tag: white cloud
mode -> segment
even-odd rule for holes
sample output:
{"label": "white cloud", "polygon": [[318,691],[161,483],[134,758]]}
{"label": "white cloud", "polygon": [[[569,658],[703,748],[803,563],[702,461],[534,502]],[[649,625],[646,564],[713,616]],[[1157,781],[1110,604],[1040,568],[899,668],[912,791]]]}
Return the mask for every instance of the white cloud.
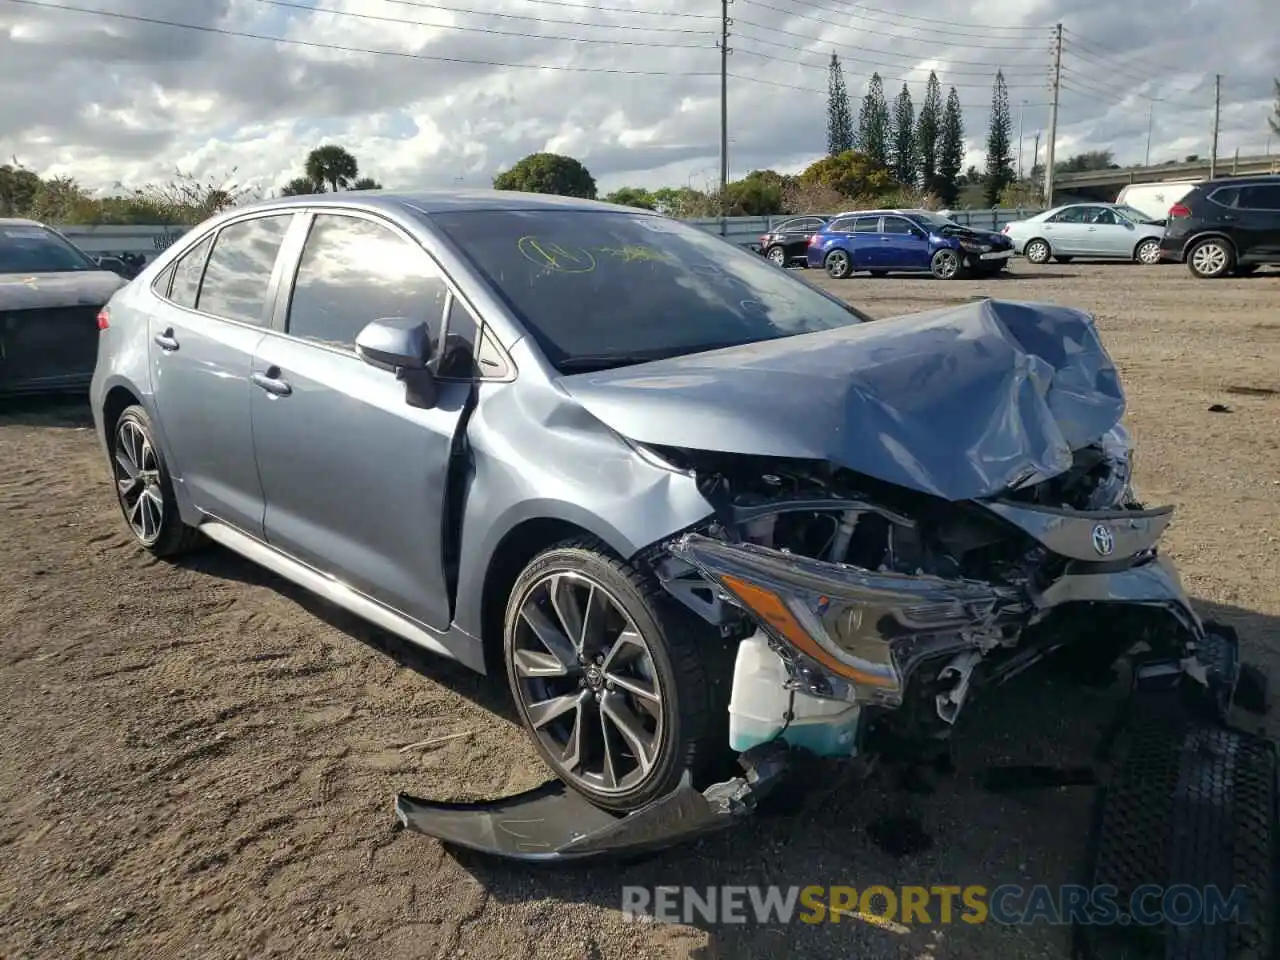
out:
{"label": "white cloud", "polygon": [[[209,179],[236,168],[236,179],[270,191],[296,174],[308,150],[323,142],[340,142],[356,155],[364,172],[395,188],[483,184],[526,153],[545,149],[577,155],[607,190],[623,184],[703,186],[717,177],[719,140],[718,18],[672,0],[325,0],[38,0],[100,11],[89,15],[0,0],[0,153],[43,173],[71,175],[95,189],[169,178],[176,168]],[[1113,149],[1118,162],[1140,162],[1146,149],[1148,110],[1153,109],[1152,160],[1209,152],[1214,72],[1224,73],[1220,153],[1262,153],[1280,34],[1260,30],[1254,7],[1180,0],[1138,10],[1096,0],[1049,0],[1017,5],[1027,19],[987,3],[939,8],[922,0],[849,6],[833,0],[736,0],[730,47],[730,162],[734,177],[756,168],[799,169],[825,149],[826,64],[833,50],[841,56],[855,109],[872,69],[881,72],[890,98],[907,79],[918,105],[929,68],[959,89],[971,150],[966,162],[981,164],[992,77],[998,66],[1006,72],[1015,127],[1022,111],[1027,165],[1034,135],[1047,127],[1050,22],[1067,26],[1057,156],[1088,149]],[[203,31],[111,18],[101,12],[184,22]],[[289,38],[295,45],[229,35],[225,32]]]}

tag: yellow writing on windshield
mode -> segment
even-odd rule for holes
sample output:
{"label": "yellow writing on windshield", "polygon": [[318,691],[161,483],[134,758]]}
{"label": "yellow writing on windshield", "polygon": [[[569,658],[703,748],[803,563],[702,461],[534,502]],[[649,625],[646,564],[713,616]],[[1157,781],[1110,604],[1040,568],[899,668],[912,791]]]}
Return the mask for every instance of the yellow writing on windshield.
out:
{"label": "yellow writing on windshield", "polygon": [[563,273],[588,273],[596,268],[596,260],[589,250],[578,247],[567,247],[557,243],[525,235],[518,240],[517,247],[523,257],[541,268]]}
{"label": "yellow writing on windshield", "polygon": [[638,244],[631,244],[618,247],[605,247],[599,248],[599,253],[627,262],[673,262],[675,258],[671,254],[656,247]]}

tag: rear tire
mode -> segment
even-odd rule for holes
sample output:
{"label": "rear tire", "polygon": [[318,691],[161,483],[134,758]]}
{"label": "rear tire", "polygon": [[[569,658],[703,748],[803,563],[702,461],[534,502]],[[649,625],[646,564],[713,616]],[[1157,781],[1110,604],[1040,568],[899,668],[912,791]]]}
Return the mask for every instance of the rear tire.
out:
{"label": "rear tire", "polygon": [[509,597],[504,624],[504,659],[511,690],[523,724],[544,761],[560,779],[598,806],[617,811],[632,811],[674,790],[688,771],[695,786],[704,786],[718,765],[728,759],[725,698],[721,690],[730,675],[718,655],[723,649],[714,633],[673,602],[651,578],[612,555],[602,543],[585,537],[552,547],[534,558],[516,580]]}
{"label": "rear tire", "polygon": [[157,557],[170,557],[188,551],[200,541],[198,531],[184,523],[180,515],[168,466],[156,441],[154,428],[145,409],[140,405],[132,405],[124,410],[111,429],[111,464],[118,502],[134,540]]}
{"label": "rear tire", "polygon": [[828,275],[834,279],[847,279],[852,273],[852,265],[849,256],[845,251],[837,249],[829,252],[824,259],[824,267]]}
{"label": "rear tire", "polygon": [[1052,255],[1051,247],[1047,241],[1040,238],[1034,238],[1026,243],[1024,247],[1024,255],[1029,262],[1038,265],[1047,264]]}
{"label": "rear tire", "polygon": [[787,261],[785,249],[781,246],[775,245],[767,250],[765,255],[768,260],[776,266],[781,268],[785,268]]}
{"label": "rear tire", "polygon": [[1193,244],[1187,251],[1186,262],[1191,273],[1199,279],[1217,279],[1227,276],[1233,271],[1235,264],[1234,252],[1228,242],[1216,237],[1210,237]]}

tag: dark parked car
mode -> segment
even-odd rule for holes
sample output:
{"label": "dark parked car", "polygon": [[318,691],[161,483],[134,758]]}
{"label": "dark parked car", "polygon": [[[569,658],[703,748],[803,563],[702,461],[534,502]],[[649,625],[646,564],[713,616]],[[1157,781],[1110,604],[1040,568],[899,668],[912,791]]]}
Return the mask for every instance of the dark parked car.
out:
{"label": "dark parked car", "polygon": [[1161,244],[1161,255],[1166,261],[1185,262],[1193,275],[1206,279],[1251,273],[1261,265],[1280,264],[1280,175],[1212,180],[1198,185],[1170,208],[1165,234]]}
{"label": "dark parked car", "polygon": [[128,281],[102,266],[53,229],[32,220],[2,218],[0,222],[0,395],[86,389],[92,376],[98,348],[98,313],[111,296]]}
{"label": "dark parked car", "polygon": [[796,262],[807,266],[807,249],[810,238],[828,223],[829,218],[818,216],[802,216],[783,221],[773,226],[769,232],[761,236],[758,242],[760,252],[775,265],[783,267]]}
{"label": "dark parked car", "polygon": [[1013,242],[999,233],[966,227],[932,212],[921,210],[886,210],[849,213],[837,217],[811,238],[807,251],[808,266],[825,269],[835,279],[846,278],[857,272],[868,272],[873,276],[884,276],[891,272],[928,272],[940,279],[954,279],[969,274],[993,274],[1005,268],[1014,253]]}
{"label": "dark parked car", "polygon": [[[141,548],[173,555],[205,536],[432,652],[506,676],[525,729],[553,772],[597,806],[625,812],[713,778],[723,757],[779,743],[844,758],[866,748],[871,726],[915,743],[944,739],[970,690],[1022,675],[1028,664],[1073,640],[1107,663],[1138,638],[1192,666],[1208,632],[1158,547],[1173,507],[1143,508],[1133,494],[1121,384],[1089,315],[1067,307],[986,300],[883,322],[694,226],[607,203],[502,191],[292,197],[239,207],[192,229],[113,298],[106,309],[90,403],[127,528]],[[504,840],[537,852],[537,839],[513,830]],[[531,832],[557,827],[529,816]]]}

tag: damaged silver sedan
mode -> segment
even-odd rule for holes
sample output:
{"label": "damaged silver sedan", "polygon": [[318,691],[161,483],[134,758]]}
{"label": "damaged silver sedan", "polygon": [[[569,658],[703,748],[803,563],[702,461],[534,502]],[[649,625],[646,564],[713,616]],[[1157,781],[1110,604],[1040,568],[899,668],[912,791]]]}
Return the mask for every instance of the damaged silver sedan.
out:
{"label": "damaged silver sedan", "polygon": [[[195,530],[427,649],[507,676],[520,716],[558,785],[482,808],[400,798],[402,820],[462,843],[538,857],[619,841],[644,846],[748,810],[794,748],[842,758],[870,749],[873,729],[919,745],[944,740],[974,690],[1012,677],[1056,649],[1075,643],[1107,663],[1141,640],[1211,683],[1219,652],[1157,547],[1172,510],[1144,507],[1133,490],[1123,391],[1090,316],[1066,307],[989,300],[876,322],[829,294],[693,227],[629,207],[513,193],[461,192],[284,199],[238,208],[192,230],[108,304],[93,387],[94,412],[129,527],[140,544],[161,555],[190,547]],[[722,762],[744,756],[747,775],[723,780]]]}

